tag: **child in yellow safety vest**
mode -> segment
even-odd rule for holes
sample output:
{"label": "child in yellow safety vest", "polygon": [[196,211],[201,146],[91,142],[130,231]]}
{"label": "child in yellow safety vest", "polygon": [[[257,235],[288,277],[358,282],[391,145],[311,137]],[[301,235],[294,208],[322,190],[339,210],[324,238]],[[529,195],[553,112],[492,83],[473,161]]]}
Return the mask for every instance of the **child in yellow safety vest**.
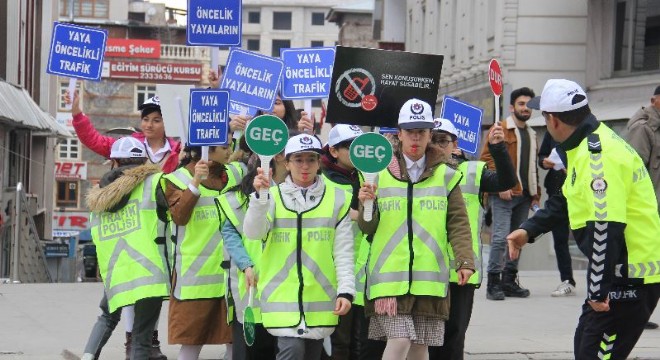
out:
{"label": "child in yellow safety vest", "polygon": [[347,313],[350,309],[355,290],[353,251],[354,237],[351,221],[348,215],[350,194],[341,188],[326,186],[324,179],[319,176],[321,144],[313,135],[302,134],[290,138],[285,148],[286,168],[290,173],[282,184],[270,187],[269,177],[260,170],[254,181],[255,193],[251,196],[243,227],[244,234],[250,239],[261,239],[265,241],[257,286],[263,325],[279,341],[277,359],[319,359],[323,348],[323,338],[330,336],[338,322],[338,317]]}

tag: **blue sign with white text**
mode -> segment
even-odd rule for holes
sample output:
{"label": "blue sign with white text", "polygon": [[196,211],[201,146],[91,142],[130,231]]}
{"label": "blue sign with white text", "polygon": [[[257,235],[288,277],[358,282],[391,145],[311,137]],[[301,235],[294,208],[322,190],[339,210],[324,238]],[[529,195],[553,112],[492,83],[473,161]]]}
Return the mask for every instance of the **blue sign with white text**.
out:
{"label": "blue sign with white text", "polygon": [[[268,111],[272,109],[275,100],[283,69],[283,62],[279,59],[266,56],[237,48],[232,48],[230,52],[220,87],[222,89],[227,89],[231,91],[231,103],[235,103],[239,105],[260,109]],[[238,107],[231,105],[230,109],[233,114]]]}
{"label": "blue sign with white text", "polygon": [[47,68],[47,73],[76,78],[99,81],[101,78],[103,59],[106,45],[107,35],[107,30],[99,29],[61,23],[55,23],[53,28],[51,44]]}
{"label": "blue sign with white text", "polygon": [[229,91],[225,90],[191,89],[190,94],[188,143],[192,146],[206,146],[225,145],[229,143],[228,132],[228,121]]}
{"label": "blue sign with white text", "polygon": [[473,154],[477,153],[481,135],[480,131],[482,122],[483,110],[468,103],[463,102],[445,95],[442,108],[441,117],[450,120],[456,128],[458,137],[458,147],[466,152]]}
{"label": "blue sign with white text", "polygon": [[329,93],[335,54],[335,48],[327,48],[317,47],[312,48],[281,49],[280,52],[285,68],[284,75],[282,79],[282,98],[287,99],[304,99],[327,98]]}
{"label": "blue sign with white text", "polygon": [[241,0],[188,0],[187,25],[186,39],[187,45],[199,45],[206,46],[210,45],[223,46],[241,46],[241,27],[242,7]]}

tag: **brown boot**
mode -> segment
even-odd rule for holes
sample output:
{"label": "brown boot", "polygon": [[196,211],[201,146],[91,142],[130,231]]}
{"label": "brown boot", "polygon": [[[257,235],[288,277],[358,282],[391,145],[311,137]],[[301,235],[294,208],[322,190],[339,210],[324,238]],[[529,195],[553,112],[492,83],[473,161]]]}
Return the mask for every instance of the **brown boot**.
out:
{"label": "brown boot", "polygon": [[126,332],[126,341],[124,345],[125,345],[125,360],[130,360],[131,351],[132,333],[130,332]]}
{"label": "brown boot", "polygon": [[150,353],[149,360],[167,360],[167,358],[161,351],[160,346],[160,342],[158,339],[158,332],[157,330],[153,332],[152,343],[152,347]]}

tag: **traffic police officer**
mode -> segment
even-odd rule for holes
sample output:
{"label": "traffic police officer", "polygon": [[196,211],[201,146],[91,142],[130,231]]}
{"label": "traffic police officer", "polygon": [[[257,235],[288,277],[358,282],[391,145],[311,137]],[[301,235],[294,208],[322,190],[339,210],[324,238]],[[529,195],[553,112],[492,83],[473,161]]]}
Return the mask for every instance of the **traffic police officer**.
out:
{"label": "traffic police officer", "polygon": [[567,154],[567,178],[562,189],[564,194],[551,197],[542,210],[507,237],[512,258],[518,255],[520,248],[567,216],[578,246],[588,259],[587,278],[587,295],[575,334],[574,349],[576,359],[625,359],[632,350],[657,304],[660,294],[660,223],[654,189],[643,162],[634,149],[608,127],[602,124],[591,114],[586,94],[580,86],[571,80],[551,79],[546,83],[541,96],[529,101],[527,107],[541,110],[549,132]]}

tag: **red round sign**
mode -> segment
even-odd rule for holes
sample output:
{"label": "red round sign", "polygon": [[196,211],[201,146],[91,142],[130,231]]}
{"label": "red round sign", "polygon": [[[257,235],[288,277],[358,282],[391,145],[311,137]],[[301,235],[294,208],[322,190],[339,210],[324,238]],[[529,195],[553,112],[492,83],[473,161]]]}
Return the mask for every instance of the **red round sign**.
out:
{"label": "red round sign", "polygon": [[490,83],[491,88],[494,95],[499,96],[501,95],[503,91],[502,72],[499,64],[496,59],[491,59],[489,66],[488,75]]}

